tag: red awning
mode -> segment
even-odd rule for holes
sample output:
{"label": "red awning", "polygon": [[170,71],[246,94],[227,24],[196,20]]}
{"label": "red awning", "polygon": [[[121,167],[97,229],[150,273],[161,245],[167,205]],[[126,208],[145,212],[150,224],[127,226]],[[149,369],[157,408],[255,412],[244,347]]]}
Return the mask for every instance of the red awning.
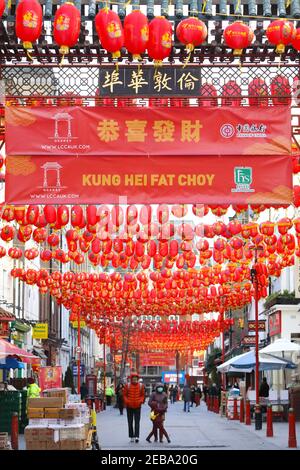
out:
{"label": "red awning", "polygon": [[20,348],[9,342],[2,339],[0,339],[0,360],[5,358],[9,356],[16,356],[22,360],[22,362],[30,364],[40,364],[40,358]]}

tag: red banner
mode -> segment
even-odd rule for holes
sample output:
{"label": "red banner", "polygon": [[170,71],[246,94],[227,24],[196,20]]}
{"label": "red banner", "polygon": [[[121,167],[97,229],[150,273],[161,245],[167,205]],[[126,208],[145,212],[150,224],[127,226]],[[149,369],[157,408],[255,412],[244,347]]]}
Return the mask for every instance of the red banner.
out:
{"label": "red banner", "polygon": [[44,367],[40,368],[39,373],[39,385],[42,391],[45,390],[55,388],[61,388],[62,386],[62,367],[60,366],[57,366],[53,367]]}
{"label": "red banner", "polygon": [[113,204],[124,203],[178,203],[239,204],[288,204],[292,202],[292,179],[291,160],[289,156],[237,156],[215,157],[210,156],[196,157],[173,156],[142,157],[79,157],[15,157],[9,156],[6,163],[6,203],[23,204],[58,204],[109,203]]}
{"label": "red banner", "polygon": [[6,127],[6,150],[8,155],[181,155],[281,155],[290,153],[291,145],[291,115],[289,106],[266,108],[232,108],[228,107],[200,108],[115,108],[105,107],[27,108],[7,107],[5,119]]}
{"label": "red banner", "polygon": [[175,367],[175,356],[167,356],[166,353],[146,353],[144,354],[140,354],[140,365],[143,366],[166,366]]}

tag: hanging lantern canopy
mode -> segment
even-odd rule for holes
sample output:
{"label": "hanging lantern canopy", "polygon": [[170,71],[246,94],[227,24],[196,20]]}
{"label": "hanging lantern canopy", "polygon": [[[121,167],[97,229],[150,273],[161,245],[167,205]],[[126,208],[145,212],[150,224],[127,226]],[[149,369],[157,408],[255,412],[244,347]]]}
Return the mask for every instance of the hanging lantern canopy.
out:
{"label": "hanging lantern canopy", "polygon": [[98,13],[95,18],[95,25],[98,36],[102,47],[112,54],[112,58],[119,58],[121,55],[120,50],[124,44],[124,34],[122,24],[118,14],[108,8],[102,8]]}
{"label": "hanging lantern canopy", "polygon": [[[298,51],[300,51],[300,28],[297,28],[294,32],[294,34],[292,40],[292,46]],[[1,10],[0,12],[1,14]]]}
{"label": "hanging lantern canopy", "polygon": [[72,2],[67,2],[59,7],[56,12],[54,19],[53,32],[55,41],[60,47],[59,52],[64,55],[69,53],[69,48],[74,46],[77,42],[79,37],[80,31],[80,26],[81,16],[79,11]]}
{"label": "hanging lantern canopy", "polygon": [[149,24],[149,36],[148,51],[149,57],[153,59],[156,65],[160,65],[163,60],[169,56],[171,52],[172,42],[172,24],[164,17],[160,16],[153,19]]}
{"label": "hanging lantern canopy", "polygon": [[242,55],[243,49],[248,47],[252,42],[254,38],[254,34],[250,27],[245,24],[241,21],[237,21],[225,27],[224,34],[224,39],[226,44],[233,49],[233,55],[238,56]]}
{"label": "hanging lantern canopy", "polygon": [[149,38],[149,26],[147,17],[139,10],[135,10],[125,17],[124,22],[124,44],[129,53],[132,54],[134,60],[141,60],[141,56],[146,50]]}
{"label": "hanging lantern canopy", "polygon": [[285,19],[279,19],[270,23],[266,31],[266,35],[270,43],[276,46],[275,52],[279,54],[283,54],[285,50],[285,46],[291,43],[295,33],[294,25]]}
{"label": "hanging lantern canopy", "polygon": [[201,45],[205,40],[207,36],[207,28],[205,24],[199,19],[194,17],[190,17],[183,20],[179,23],[176,29],[176,35],[180,42],[185,45],[187,50],[191,52],[197,46]]}
{"label": "hanging lantern canopy", "polygon": [[[37,41],[40,36],[42,28],[43,15],[42,11],[42,7],[37,0],[23,0],[18,3],[16,10],[16,19],[15,21],[16,35],[23,43],[24,49],[32,49],[32,43]],[[0,8],[0,14],[1,12],[1,6]]]}

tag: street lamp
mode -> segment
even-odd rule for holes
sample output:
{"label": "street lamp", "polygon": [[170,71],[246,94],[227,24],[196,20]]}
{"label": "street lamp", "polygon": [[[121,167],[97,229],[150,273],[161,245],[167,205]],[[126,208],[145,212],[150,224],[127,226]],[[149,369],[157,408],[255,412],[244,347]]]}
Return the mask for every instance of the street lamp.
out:
{"label": "street lamp", "polygon": [[255,256],[255,262],[254,267],[251,268],[251,280],[254,286],[255,292],[255,386],[256,394],[255,417],[255,430],[262,430],[262,416],[260,407],[259,396],[259,331],[258,308],[258,275],[256,267],[257,261],[257,255],[258,251],[262,251],[264,247],[258,246],[251,246],[250,249],[254,250]]}

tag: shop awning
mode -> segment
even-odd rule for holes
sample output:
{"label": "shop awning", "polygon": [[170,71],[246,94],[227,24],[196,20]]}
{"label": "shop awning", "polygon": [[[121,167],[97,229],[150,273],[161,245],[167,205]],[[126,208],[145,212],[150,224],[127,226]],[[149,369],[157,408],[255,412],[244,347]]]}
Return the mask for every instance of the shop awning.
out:
{"label": "shop awning", "polygon": [[24,363],[33,364],[40,364],[40,358],[25,350],[20,348],[9,342],[4,340],[0,339],[0,360],[9,356],[20,358]]}
{"label": "shop awning", "polygon": [[47,357],[45,353],[44,349],[36,347],[33,347],[34,352],[42,359],[47,359]]}
{"label": "shop awning", "polygon": [[24,369],[24,363],[21,362],[14,358],[9,357],[5,359],[0,359],[0,369],[7,369],[5,370],[14,369]]}
{"label": "shop awning", "polygon": [[[234,357],[217,367],[218,372],[224,373],[231,372],[244,372],[249,373],[255,369],[255,351],[253,350]],[[287,368],[288,369],[295,369],[297,366],[293,362],[267,354],[263,354],[259,353],[259,370],[278,370]]]}

